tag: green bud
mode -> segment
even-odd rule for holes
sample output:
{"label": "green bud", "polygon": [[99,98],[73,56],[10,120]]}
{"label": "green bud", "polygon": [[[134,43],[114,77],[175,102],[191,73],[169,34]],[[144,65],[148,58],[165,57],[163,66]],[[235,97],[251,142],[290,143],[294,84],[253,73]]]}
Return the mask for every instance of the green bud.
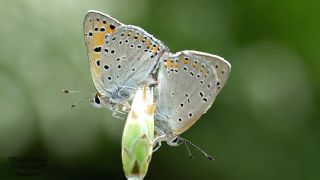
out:
{"label": "green bud", "polygon": [[125,174],[128,179],[143,179],[147,172],[149,164],[151,160],[153,148],[154,132],[154,117],[155,105],[153,102],[153,94],[151,89],[144,87],[143,89],[139,89],[136,93],[132,103],[131,109],[128,116],[124,129],[122,139],[122,159],[123,167]]}

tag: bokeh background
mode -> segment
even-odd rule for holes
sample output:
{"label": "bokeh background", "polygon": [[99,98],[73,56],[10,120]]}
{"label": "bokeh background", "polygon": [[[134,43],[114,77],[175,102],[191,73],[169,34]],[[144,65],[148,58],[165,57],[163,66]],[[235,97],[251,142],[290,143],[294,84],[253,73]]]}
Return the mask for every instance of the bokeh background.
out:
{"label": "bokeh background", "polygon": [[60,93],[63,88],[95,92],[88,67],[87,58],[82,31],[82,24],[84,16],[88,10],[93,9],[109,14],[124,23],[138,25],[165,43],[174,52],[186,49],[191,49],[208,52],[222,56],[233,65],[229,81],[210,110],[190,129],[182,135],[205,150],[216,158],[214,162],[207,160],[197,149],[191,148],[196,159],[189,159],[185,146],[171,147],[164,144],[153,156],[146,179],[217,179],[225,180],[288,179],[292,180],[305,179],[316,180],[320,179],[320,132],[319,128],[320,86],[320,52],[319,48],[320,36],[320,2],[315,0],[267,0],[258,1],[248,0],[187,0],[183,1],[113,0],[1,0],[0,5],[0,179],[20,179],[25,177],[16,175],[8,160],[9,157],[41,157],[47,159],[46,167],[40,170],[40,179],[125,179],[122,169],[120,151],[121,138],[124,121],[112,118],[110,111],[93,108],[87,101],[72,110],[68,106],[85,96],[81,94],[67,95]]}

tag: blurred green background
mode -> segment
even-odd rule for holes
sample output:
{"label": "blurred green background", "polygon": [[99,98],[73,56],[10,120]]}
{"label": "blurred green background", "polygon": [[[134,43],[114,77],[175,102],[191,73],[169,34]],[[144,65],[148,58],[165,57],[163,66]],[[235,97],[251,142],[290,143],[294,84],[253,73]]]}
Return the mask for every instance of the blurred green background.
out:
{"label": "blurred green background", "polygon": [[154,155],[146,179],[217,179],[222,180],[255,179],[305,179],[316,180],[320,179],[320,133],[319,129],[320,85],[320,52],[319,48],[320,36],[320,2],[315,0],[298,1],[294,0],[264,0],[260,1],[246,0],[187,0],[183,1],[113,0],[15,0],[7,1],[1,0],[0,6],[0,179],[20,179],[25,177],[17,175],[8,160],[9,157],[41,157],[46,159],[46,167],[41,169],[39,179],[125,179],[122,169],[120,151],[121,138],[124,121],[112,118],[109,110],[95,109],[88,103],[84,103],[71,110],[68,105],[80,100],[84,95],[65,95],[60,92],[63,88],[95,92],[88,67],[87,58],[82,31],[82,24],[84,16],[88,10],[93,9],[109,14],[124,23],[140,26],[169,46],[172,52],[188,49],[203,51],[222,56],[233,65],[229,81],[211,109],[190,129],[182,135],[205,150],[216,158],[214,162],[206,160],[202,154],[192,148],[195,159],[189,159],[185,146],[171,147],[164,144]]}

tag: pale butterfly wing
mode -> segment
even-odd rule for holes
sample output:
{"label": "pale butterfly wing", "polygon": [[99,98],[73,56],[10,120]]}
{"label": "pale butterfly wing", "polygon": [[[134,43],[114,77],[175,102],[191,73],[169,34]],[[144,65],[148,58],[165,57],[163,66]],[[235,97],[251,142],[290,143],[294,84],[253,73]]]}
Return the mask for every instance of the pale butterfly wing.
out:
{"label": "pale butterfly wing", "polygon": [[113,92],[117,91],[117,88],[122,88],[124,94],[131,94],[131,91],[140,87],[151,80],[150,76],[158,63],[160,57],[167,48],[159,41],[139,27],[129,25],[125,25],[120,27],[113,33],[107,36],[101,50],[102,56],[100,63],[101,75],[100,79],[103,84],[104,89]]}
{"label": "pale butterfly wing", "polygon": [[216,97],[226,82],[231,68],[230,64],[222,58],[211,54],[194,51],[184,51],[174,54],[169,54],[163,57],[160,62],[158,80],[159,81],[158,88],[157,107],[156,112],[162,121],[167,121],[165,126],[160,124],[160,130],[170,128],[173,133],[177,135],[182,133],[192,126],[201,116],[203,114],[210,108]]}
{"label": "pale butterfly wing", "polygon": [[83,25],[83,29],[89,62],[91,75],[95,86],[97,90],[101,93],[105,94],[105,90],[102,86],[104,82],[101,82],[101,68],[98,66],[102,57],[101,53],[101,49],[105,41],[105,36],[112,33],[121,26],[123,26],[123,24],[109,16],[100,12],[91,10],[86,14]]}
{"label": "pale butterfly wing", "polygon": [[150,77],[152,72],[158,63],[160,57],[166,48],[162,43],[146,32],[141,28],[129,25],[125,25],[107,15],[94,11],[89,11],[85,18],[84,25],[84,30],[85,38],[89,59],[90,69],[93,81],[100,96],[104,98],[106,102],[114,104],[118,103],[122,104],[132,96],[132,91],[138,88],[144,83],[148,84],[152,81]]}

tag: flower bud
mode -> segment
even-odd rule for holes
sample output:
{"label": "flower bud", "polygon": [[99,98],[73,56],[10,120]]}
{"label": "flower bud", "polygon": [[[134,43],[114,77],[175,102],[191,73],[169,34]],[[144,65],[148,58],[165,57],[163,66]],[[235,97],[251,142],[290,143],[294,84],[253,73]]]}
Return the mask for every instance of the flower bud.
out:
{"label": "flower bud", "polygon": [[137,90],[132,103],[131,108],[124,129],[122,139],[122,159],[123,167],[125,174],[128,179],[143,179],[147,172],[149,164],[151,160],[153,150],[154,130],[154,117],[155,105],[153,102],[153,94],[152,89],[145,87],[142,89]]}

